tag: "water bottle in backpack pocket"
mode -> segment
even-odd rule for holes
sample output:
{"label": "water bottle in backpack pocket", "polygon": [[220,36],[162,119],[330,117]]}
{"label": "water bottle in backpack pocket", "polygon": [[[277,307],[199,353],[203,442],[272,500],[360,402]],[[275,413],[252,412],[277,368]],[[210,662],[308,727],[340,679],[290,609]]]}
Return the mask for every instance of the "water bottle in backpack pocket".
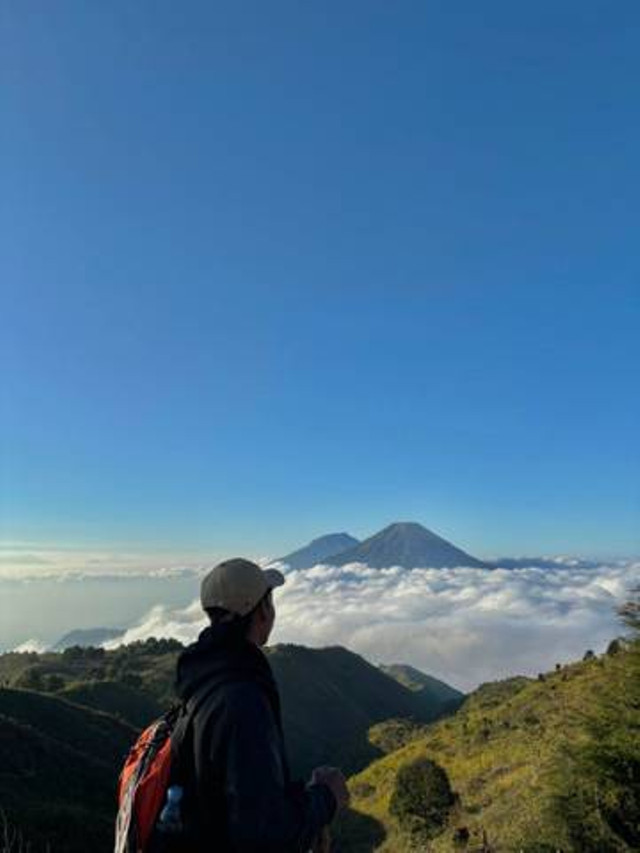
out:
{"label": "water bottle in backpack pocket", "polygon": [[183,822],[181,808],[184,790],[180,785],[172,785],[167,790],[166,800],[158,819],[156,826],[157,830],[160,834],[174,836],[183,833]]}

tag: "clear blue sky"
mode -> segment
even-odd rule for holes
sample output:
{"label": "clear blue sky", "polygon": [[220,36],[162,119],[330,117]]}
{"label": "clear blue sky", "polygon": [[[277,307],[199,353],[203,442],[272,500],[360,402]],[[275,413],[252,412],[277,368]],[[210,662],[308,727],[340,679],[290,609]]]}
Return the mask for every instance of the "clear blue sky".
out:
{"label": "clear blue sky", "polygon": [[478,554],[568,551],[617,555],[640,552],[639,364],[640,6],[637,2],[328,2],[8,2],[2,20],[2,408],[2,537],[69,544],[95,542],[280,552],[324,531],[345,529],[362,536],[393,520],[416,519]]}

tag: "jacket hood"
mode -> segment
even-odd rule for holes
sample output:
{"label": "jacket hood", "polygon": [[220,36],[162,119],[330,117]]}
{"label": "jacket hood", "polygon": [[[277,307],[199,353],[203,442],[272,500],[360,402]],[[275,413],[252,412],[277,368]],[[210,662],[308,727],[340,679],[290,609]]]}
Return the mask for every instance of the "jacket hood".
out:
{"label": "jacket hood", "polygon": [[200,634],[196,642],[187,647],[178,657],[175,686],[176,693],[182,701],[186,701],[201,685],[239,681],[259,682],[269,693],[278,694],[271,669],[265,654],[254,644],[238,633],[234,626],[222,624],[205,628]]}

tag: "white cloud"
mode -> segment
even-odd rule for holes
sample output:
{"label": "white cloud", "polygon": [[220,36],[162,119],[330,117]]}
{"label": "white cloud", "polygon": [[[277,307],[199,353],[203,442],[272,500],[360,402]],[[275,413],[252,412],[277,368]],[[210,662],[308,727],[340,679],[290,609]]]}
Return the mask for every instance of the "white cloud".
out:
{"label": "white cloud", "polygon": [[170,578],[192,574],[196,576],[213,563],[211,555],[188,555],[170,552],[115,551],[108,549],[89,549],[17,543],[0,543],[0,581],[27,582],[53,580],[66,581],[81,581],[92,578],[111,579]]}
{"label": "white cloud", "polygon": [[185,608],[172,609],[162,605],[155,605],[137,625],[127,630],[121,637],[114,641],[109,641],[103,644],[105,648],[111,649],[123,644],[131,643],[151,637],[162,638],[174,638],[186,644],[190,643],[206,625],[206,617],[201,609],[199,600],[195,600]]}
{"label": "white cloud", "polygon": [[[377,663],[406,662],[467,690],[481,682],[516,674],[535,674],[561,662],[581,657],[588,647],[600,652],[611,638],[622,631],[614,610],[640,582],[640,563],[621,563],[593,567],[575,566],[565,559],[557,568],[475,569],[372,569],[358,563],[338,568],[320,565],[308,570],[287,572],[287,584],[276,592],[277,624],[271,641],[297,643],[310,646],[343,645]],[[125,643],[150,636],[179,638],[183,643],[193,641],[205,623],[197,599],[189,607],[177,610],[156,606],[124,636]]]}
{"label": "white cloud", "polygon": [[20,653],[30,652],[43,653],[47,651],[48,647],[47,645],[36,639],[29,639],[15,647],[12,651]]}

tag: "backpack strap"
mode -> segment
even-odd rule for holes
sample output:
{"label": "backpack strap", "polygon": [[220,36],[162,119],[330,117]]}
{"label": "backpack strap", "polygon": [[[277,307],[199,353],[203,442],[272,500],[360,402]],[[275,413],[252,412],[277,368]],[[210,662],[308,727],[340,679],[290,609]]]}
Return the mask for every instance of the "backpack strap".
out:
{"label": "backpack strap", "polygon": [[193,725],[198,712],[219,686],[219,681],[214,684],[207,682],[195,690],[188,699],[182,702],[177,722],[171,736],[172,744],[172,750],[176,762],[178,779],[184,779],[184,770],[190,768],[192,761]]}

